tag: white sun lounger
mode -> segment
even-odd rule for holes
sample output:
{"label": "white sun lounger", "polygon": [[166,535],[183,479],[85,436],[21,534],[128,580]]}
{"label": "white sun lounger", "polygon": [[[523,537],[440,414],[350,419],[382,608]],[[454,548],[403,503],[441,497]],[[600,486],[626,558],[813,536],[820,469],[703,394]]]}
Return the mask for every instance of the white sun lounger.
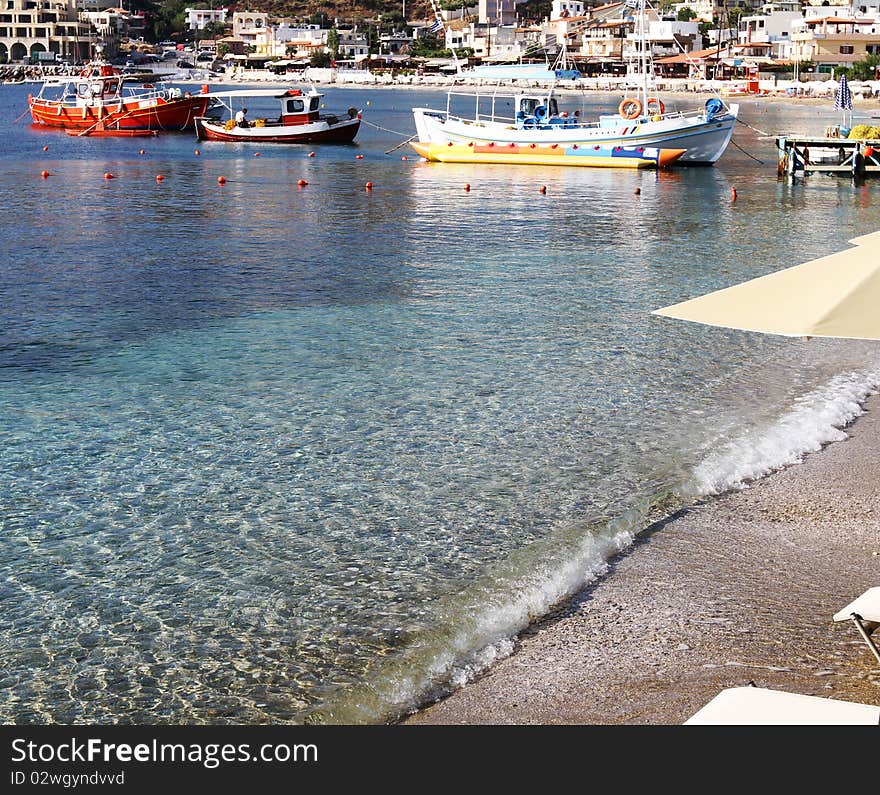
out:
{"label": "white sun lounger", "polygon": [[864,640],[880,664],[880,650],[870,635],[880,626],[880,587],[874,587],[867,591],[832,617],[835,622],[852,620]]}
{"label": "white sun lounger", "polygon": [[880,725],[880,707],[753,687],[738,687],[722,691],[687,721],[687,725]]}

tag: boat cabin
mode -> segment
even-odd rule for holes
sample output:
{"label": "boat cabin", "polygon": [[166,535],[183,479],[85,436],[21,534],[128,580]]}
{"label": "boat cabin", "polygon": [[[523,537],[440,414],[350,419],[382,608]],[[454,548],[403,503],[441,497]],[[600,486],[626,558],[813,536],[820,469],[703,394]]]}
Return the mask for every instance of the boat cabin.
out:
{"label": "boat cabin", "polygon": [[522,128],[546,128],[550,126],[568,126],[577,124],[578,120],[564,112],[560,114],[556,97],[550,96],[518,95],[515,100],[516,112],[515,118],[516,126]]}
{"label": "boat cabin", "polygon": [[312,123],[319,120],[319,114],[320,100],[322,95],[314,92],[304,93],[299,89],[289,89],[280,98],[282,107],[279,121],[282,125],[289,126]]}
{"label": "boat cabin", "polygon": [[72,84],[76,96],[76,104],[81,107],[91,105],[97,102],[104,103],[112,101],[119,97],[122,80],[120,71],[107,64],[84,67]]}

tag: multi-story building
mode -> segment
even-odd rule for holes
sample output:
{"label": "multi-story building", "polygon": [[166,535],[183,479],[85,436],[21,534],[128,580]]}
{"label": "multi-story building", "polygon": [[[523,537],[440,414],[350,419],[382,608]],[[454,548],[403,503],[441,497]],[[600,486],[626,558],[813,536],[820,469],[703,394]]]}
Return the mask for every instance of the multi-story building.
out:
{"label": "multi-story building", "polygon": [[823,17],[808,17],[792,22],[790,59],[797,62],[809,61],[815,63],[818,71],[828,71],[838,66],[848,66],[865,58],[869,54],[880,53],[880,21],[876,18],[859,19],[843,16],[827,16]]}
{"label": "multi-story building", "polygon": [[482,24],[486,24],[498,26],[515,26],[517,19],[515,4],[515,0],[478,0],[478,21]]}
{"label": "multi-story building", "polygon": [[20,61],[28,57],[37,57],[38,53],[54,53],[61,57],[76,60],[88,58],[96,38],[89,23],[79,18],[76,0],[0,0],[0,60]]}
{"label": "multi-story building", "polygon": [[204,30],[207,25],[225,25],[227,18],[228,12],[227,8],[207,9],[185,8],[186,23],[189,30],[198,31]]}
{"label": "multi-story building", "polygon": [[254,44],[258,32],[266,27],[269,21],[269,14],[261,12],[235,12],[232,19],[233,29],[232,35],[236,39],[244,40],[248,44]]}
{"label": "multi-story building", "polygon": [[356,27],[348,29],[337,28],[339,40],[339,48],[338,55],[339,59],[360,61],[369,57],[369,44],[365,34]]}
{"label": "multi-story building", "polygon": [[760,14],[741,17],[738,27],[738,40],[739,44],[756,43],[766,43],[771,45],[770,56],[776,59],[789,59],[791,49],[791,27],[794,22],[804,18],[799,2],[795,3],[768,3],[761,7]]}

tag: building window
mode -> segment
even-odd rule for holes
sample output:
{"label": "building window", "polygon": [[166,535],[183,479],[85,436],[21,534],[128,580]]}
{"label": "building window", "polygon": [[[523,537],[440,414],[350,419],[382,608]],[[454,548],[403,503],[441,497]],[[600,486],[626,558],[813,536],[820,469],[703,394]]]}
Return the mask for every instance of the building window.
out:
{"label": "building window", "polygon": [[853,45],[840,45],[839,50],[840,54],[853,54],[854,50]]}

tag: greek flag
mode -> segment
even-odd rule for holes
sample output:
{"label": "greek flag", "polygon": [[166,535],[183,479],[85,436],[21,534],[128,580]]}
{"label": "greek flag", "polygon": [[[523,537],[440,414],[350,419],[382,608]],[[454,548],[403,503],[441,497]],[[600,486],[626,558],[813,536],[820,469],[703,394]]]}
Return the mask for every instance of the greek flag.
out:
{"label": "greek flag", "polygon": [[444,26],[441,20],[438,19],[431,25],[430,30],[433,34],[434,33],[440,32],[444,30]]}
{"label": "greek flag", "polygon": [[840,84],[836,95],[834,107],[835,110],[852,110],[852,97],[848,85],[847,77],[843,74],[840,79]]}

